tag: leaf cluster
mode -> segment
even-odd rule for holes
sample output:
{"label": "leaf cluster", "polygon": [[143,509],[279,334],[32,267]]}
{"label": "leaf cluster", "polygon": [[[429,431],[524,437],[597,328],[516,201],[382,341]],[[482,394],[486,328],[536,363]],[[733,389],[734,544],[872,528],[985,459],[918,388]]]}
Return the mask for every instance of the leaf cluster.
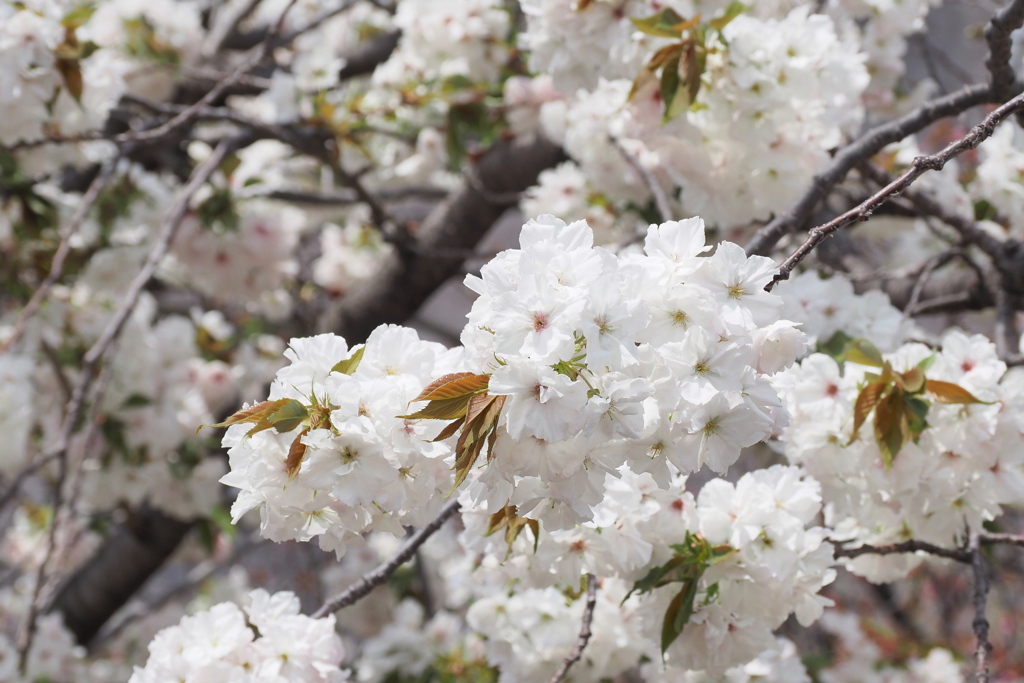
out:
{"label": "leaf cluster", "polygon": [[[702,577],[708,568],[725,560],[737,551],[727,545],[712,546],[702,535],[687,532],[684,543],[671,545],[675,555],[666,563],[652,569],[641,579],[636,582],[623,601],[629,598],[634,592],[645,593],[672,583],[681,583],[680,589],[669,603],[662,623],[661,642],[662,656],[681,633],[693,614]],[[715,599],[718,590],[717,583],[706,588],[704,604],[708,604]]]}
{"label": "leaf cluster", "polygon": [[732,20],[746,9],[742,3],[733,1],[729,4],[721,14],[703,24],[700,13],[687,20],[669,7],[647,18],[633,18],[632,22],[640,32],[653,37],[671,39],[673,42],[656,51],[635,79],[630,94],[630,99],[650,82],[657,80],[664,107],[663,122],[668,122],[683,113],[695,103],[701,86],[701,80],[706,68],[707,56],[714,50],[712,38],[720,37],[722,31]]}
{"label": "leaf cluster", "polygon": [[463,482],[486,445],[489,454],[493,454],[500,414],[506,399],[503,395],[497,396],[488,394],[489,375],[462,372],[445,375],[429,384],[412,402],[428,401],[427,405],[417,412],[399,417],[407,419],[435,419],[451,421],[433,441],[440,441],[459,434],[456,445],[455,480],[452,492]]}
{"label": "leaf cluster", "polygon": [[928,424],[926,418],[932,402],[947,404],[986,404],[967,390],[954,383],[926,378],[926,374],[936,359],[933,353],[908,371],[896,372],[889,361],[884,360],[879,350],[866,340],[850,340],[841,355],[842,360],[878,369],[865,375],[866,384],[861,388],[854,406],[854,426],[848,445],[857,440],[860,430],[873,411],[875,415],[873,435],[886,468],[890,469],[898,452],[910,441],[916,441]]}

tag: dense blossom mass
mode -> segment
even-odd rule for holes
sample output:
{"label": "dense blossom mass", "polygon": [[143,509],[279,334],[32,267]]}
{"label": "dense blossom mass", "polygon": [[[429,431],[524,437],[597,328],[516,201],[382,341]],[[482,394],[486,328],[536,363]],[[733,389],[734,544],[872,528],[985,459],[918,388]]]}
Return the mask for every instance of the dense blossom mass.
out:
{"label": "dense blossom mass", "polygon": [[[1009,0],[998,17],[983,9],[972,34],[992,55],[984,68],[935,49],[936,0],[298,0],[0,0],[0,683],[214,682],[519,683],[542,681],[941,683],[963,681],[968,652],[987,681],[990,630],[1008,642],[1020,605],[1012,587],[989,595],[992,565],[1012,565],[1024,492],[1024,374],[1021,370],[1024,136],[1016,129],[1024,2]],[[971,107],[1005,105],[965,143],[922,162],[988,113]],[[856,230],[810,228],[859,205]],[[1008,680],[1020,656],[998,642],[993,656]]]}

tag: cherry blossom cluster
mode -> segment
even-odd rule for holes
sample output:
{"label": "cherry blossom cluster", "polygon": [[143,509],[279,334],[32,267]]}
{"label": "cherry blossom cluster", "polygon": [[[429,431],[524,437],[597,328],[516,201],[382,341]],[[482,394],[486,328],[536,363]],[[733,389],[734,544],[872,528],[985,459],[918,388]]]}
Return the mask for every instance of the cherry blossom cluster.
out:
{"label": "cherry blossom cluster", "polygon": [[243,609],[232,603],[220,603],[205,611],[184,617],[179,624],[162,630],[149,645],[149,657],[144,667],[136,667],[130,683],[164,683],[171,680],[215,680],[227,683],[244,683],[259,681],[308,681],[312,683],[327,683],[348,680],[347,674],[339,667],[346,653],[335,631],[335,616],[317,619],[300,614],[298,598],[293,593],[283,592],[272,595],[261,589],[250,592],[250,604]]}
{"label": "cherry blossom cluster", "polygon": [[[560,656],[538,649],[528,654],[535,631],[513,639],[509,633],[541,620],[566,631],[560,636],[549,635],[544,642],[570,643],[574,620],[548,610],[568,609],[545,595],[546,586],[575,586],[584,572],[606,577],[600,591],[613,597],[605,608],[616,607],[617,616],[595,619],[594,636],[619,642],[617,655],[606,661],[596,654],[590,661],[587,681],[613,677],[636,663],[637,653],[661,661],[663,656],[653,645],[659,641],[667,606],[681,587],[674,581],[623,602],[630,585],[642,586],[644,578],[681,555],[680,546],[697,537],[722,551],[698,580],[694,612],[679,637],[664,654],[664,663],[677,676],[690,669],[718,674],[731,667],[744,664],[774,645],[772,631],[793,613],[805,626],[815,621],[831,602],[817,593],[835,578],[831,544],[825,540],[830,530],[812,525],[821,507],[820,486],[796,468],[778,466],[745,474],[734,486],[722,479],[711,479],[695,497],[685,490],[685,478],[677,478],[670,489],[658,487],[649,474],[636,475],[625,469],[609,481],[605,499],[597,508],[594,520],[567,531],[542,531],[537,540],[525,529],[507,550],[501,536],[484,534],[488,516],[479,509],[465,512],[462,540],[470,556],[484,556],[483,567],[505,577],[510,585],[537,588],[511,593],[488,591],[472,605],[468,617],[471,626],[489,638],[488,658],[502,670],[519,671],[507,680],[531,680],[552,673]],[[576,615],[583,606],[573,602]]]}
{"label": "cherry blossom cluster", "polygon": [[[15,2],[4,0],[0,5],[0,96],[0,114],[5,122],[0,135],[0,142],[5,144],[38,139],[53,133],[68,135],[102,127],[107,115],[125,88],[124,75],[128,66],[116,51],[100,49],[90,38],[97,25],[90,22],[91,11],[83,5],[68,1]],[[50,164],[59,163],[60,159],[50,159]]]}
{"label": "cherry blossom cluster", "polygon": [[[420,340],[413,329],[385,325],[372,333],[365,344],[350,349],[343,338],[330,334],[292,340],[285,355],[292,363],[278,372],[270,389],[270,401],[292,401],[310,415],[309,428],[300,432],[265,430],[248,436],[249,424],[232,426],[223,439],[229,449],[230,472],[220,480],[241,490],[231,509],[235,522],[248,510],[259,509],[262,535],[275,541],[318,538],[321,547],[343,555],[349,544],[362,544],[361,534],[374,529],[402,535],[402,525],[421,526],[435,517],[455,482],[447,458],[452,452],[448,444],[431,442],[438,433],[436,426],[399,417],[409,412],[409,404],[432,378],[461,369],[462,350],[449,351],[439,344]],[[299,451],[301,460],[288,467],[289,456]],[[350,360],[349,368],[337,367]]]}
{"label": "cherry blossom cluster", "polygon": [[504,251],[466,282],[478,295],[462,337],[470,369],[490,375],[488,394],[508,397],[491,463],[467,491],[492,514],[510,502],[525,516],[541,520],[547,530],[567,529],[592,518],[592,508],[603,498],[605,476],[627,462],[634,471],[652,471],[660,483],[668,483],[669,465],[682,472],[693,472],[705,465],[722,474],[737,458],[741,449],[767,438],[784,423],[785,415],[763,373],[771,373],[790,363],[803,348],[803,336],[788,323],[777,321],[782,300],[762,290],[775,265],[768,259],[747,256],[735,244],[723,243],[707,258],[703,222],[696,218],[649,227],[643,251],[617,255],[593,244],[591,228],[583,221],[568,225],[553,216],[543,216],[523,226],[520,250]]}
{"label": "cherry blossom cluster", "polygon": [[[571,98],[542,105],[540,117],[546,134],[562,143],[597,191],[617,200],[647,201],[649,189],[624,155],[629,155],[663,181],[682,188],[681,203],[685,213],[700,214],[713,225],[736,225],[784,208],[828,158],[828,151],[857,127],[865,114],[860,99],[870,80],[855,36],[824,14],[811,14],[811,2],[755,3],[729,22],[716,38],[709,32],[706,63],[695,105],[667,122],[662,92],[656,82],[636,80],[650,54],[668,44],[666,39],[643,34],[631,21],[658,13],[667,3],[587,3],[584,10],[548,0],[523,4],[529,21],[522,43],[531,49],[531,68],[552,74],[555,84]],[[727,10],[728,2],[681,2],[667,4],[682,17],[709,20]]]}

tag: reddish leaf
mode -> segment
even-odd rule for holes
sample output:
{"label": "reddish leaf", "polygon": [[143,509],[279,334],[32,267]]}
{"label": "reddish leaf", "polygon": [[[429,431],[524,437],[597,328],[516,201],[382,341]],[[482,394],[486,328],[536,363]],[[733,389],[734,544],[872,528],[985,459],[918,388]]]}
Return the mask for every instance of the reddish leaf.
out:
{"label": "reddish leaf", "polygon": [[442,441],[449,438],[455,434],[465,421],[465,417],[462,417],[455,420],[448,424],[432,441],[433,442]]}
{"label": "reddish leaf", "polygon": [[294,479],[300,469],[307,447],[301,440],[310,430],[307,428],[300,432],[292,443],[285,461],[285,469],[290,479]]}

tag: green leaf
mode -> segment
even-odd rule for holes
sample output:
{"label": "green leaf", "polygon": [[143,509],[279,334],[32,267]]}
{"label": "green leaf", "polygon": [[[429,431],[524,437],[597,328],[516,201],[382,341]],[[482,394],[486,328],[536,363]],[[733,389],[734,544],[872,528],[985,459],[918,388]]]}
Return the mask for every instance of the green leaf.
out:
{"label": "green leaf", "polygon": [[875,427],[874,432],[876,443],[881,453],[885,468],[890,470],[895,457],[909,438],[909,428],[908,419],[903,401],[903,391],[894,387],[891,392],[879,403],[875,412]]}
{"label": "green leaf", "polygon": [[937,355],[936,353],[932,353],[927,357],[921,360],[915,367],[926,373],[933,365],[936,359]]}
{"label": "green leaf", "polygon": [[[660,92],[665,109],[663,121],[667,121],[682,112],[689,103],[687,102],[681,105],[676,104],[676,100],[681,94],[682,82],[680,78],[680,56],[673,56],[666,61],[663,67],[660,79]],[[686,99],[684,94],[681,101]]]}
{"label": "green leaf", "polygon": [[672,9],[666,8],[659,13],[645,18],[631,18],[631,21],[640,32],[654,37],[669,38],[680,38],[683,28],[677,28],[680,24],[684,24],[686,20]]}
{"label": "green leaf", "polygon": [[670,602],[665,614],[663,621],[661,637],[661,653],[663,657],[668,649],[681,633],[692,615],[697,589],[697,582],[694,578],[683,582],[683,586],[679,593]]}
{"label": "green leaf", "polygon": [[871,367],[883,368],[884,362],[881,354],[876,347],[867,340],[857,339],[847,345],[844,356],[846,361]]}
{"label": "green leaf", "polygon": [[209,512],[209,519],[219,530],[230,538],[234,538],[237,534],[237,529],[232,522],[232,517],[228,508],[221,505],[217,505]]}
{"label": "green leaf", "polygon": [[64,28],[74,30],[87,23],[97,9],[94,3],[82,3],[75,6],[66,13],[61,19],[61,23]]}
{"label": "green leaf", "polygon": [[917,396],[908,396],[904,398],[907,414],[909,430],[915,441],[927,426],[926,416],[930,406],[927,402]]}
{"label": "green leaf", "polygon": [[746,5],[741,2],[733,1],[727,6],[722,14],[712,19],[708,22],[708,26],[714,30],[721,31],[735,18],[747,9]]}
{"label": "green leaf", "polygon": [[148,397],[139,393],[134,393],[127,397],[122,404],[122,408],[126,408],[143,407],[152,405],[153,401]]}
{"label": "green leaf", "polygon": [[363,357],[365,349],[365,345],[359,345],[350,355],[347,359],[338,362],[332,367],[331,372],[336,372],[347,375],[352,375],[357,369]]}
{"label": "green leaf", "polygon": [[848,345],[854,339],[842,331],[837,331],[826,342],[817,344],[817,350],[822,353],[826,354],[838,361],[842,361],[845,350]]}

